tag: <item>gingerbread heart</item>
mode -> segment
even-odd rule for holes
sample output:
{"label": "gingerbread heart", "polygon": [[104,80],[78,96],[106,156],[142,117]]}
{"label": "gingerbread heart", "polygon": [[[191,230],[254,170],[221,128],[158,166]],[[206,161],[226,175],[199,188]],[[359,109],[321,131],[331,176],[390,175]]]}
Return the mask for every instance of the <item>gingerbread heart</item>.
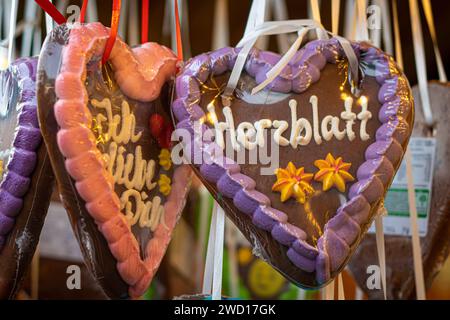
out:
{"label": "gingerbread heart", "polygon": [[[413,92],[417,106],[416,120],[413,131],[413,137],[436,137],[436,158],[433,176],[433,185],[431,193],[431,201],[430,214],[428,218],[428,230],[426,236],[421,238],[421,243],[424,275],[426,288],[430,287],[434,278],[438,273],[448,257],[450,245],[450,173],[447,168],[450,158],[450,144],[447,125],[450,121],[450,116],[446,109],[450,100],[450,85],[433,81],[429,83],[430,100],[433,116],[436,122],[433,128],[426,125],[422,109],[419,88],[415,85]],[[386,257],[387,295],[388,299],[412,299],[415,295],[415,286],[411,238],[407,236],[401,236],[385,235]],[[380,290],[369,290],[366,285],[368,275],[366,271],[368,266],[378,264],[378,257],[376,253],[376,241],[374,235],[368,235],[356,252],[349,266],[359,285],[371,299],[382,299],[384,293]]]}
{"label": "gingerbread heart", "polygon": [[147,43],[132,49],[117,38],[107,66],[102,67],[101,59],[110,30],[98,23],[71,26],[59,26],[46,39],[39,62],[38,92],[39,118],[64,205],[71,217],[73,227],[83,251],[87,266],[111,298],[137,297],[144,293],[158,268],[172,235],[173,230],[184,206],[190,182],[190,167],[173,165],[170,155],[170,138],[172,127],[168,113],[169,89],[168,83],[176,72],[176,58],[170,50],[155,43]]}
{"label": "gingerbread heart", "polygon": [[12,63],[7,70],[1,72],[0,76],[2,88],[0,114],[0,299],[12,299],[21,287],[22,280],[26,274],[36,248],[52,194],[54,178],[46,150],[43,144],[38,122],[35,86],[37,63],[37,58],[23,58]]}
{"label": "gingerbread heart", "polygon": [[358,58],[363,80],[360,86],[363,94],[359,98],[352,96],[347,79],[347,61],[338,39],[334,39],[312,41],[306,44],[264,91],[252,95],[252,90],[266,79],[266,74],[281,58],[276,54],[253,49],[248,58],[230,104],[220,99],[237,59],[239,49],[225,48],[193,58],[176,79],[176,99],[171,107],[177,120],[177,132],[183,142],[185,156],[190,159],[197,173],[229,216],[254,246],[254,251],[292,282],[307,288],[316,288],[324,285],[343,269],[369,226],[400,163],[411,132],[413,117],[413,101],[408,82],[391,57],[366,43],[352,43],[353,49]]}

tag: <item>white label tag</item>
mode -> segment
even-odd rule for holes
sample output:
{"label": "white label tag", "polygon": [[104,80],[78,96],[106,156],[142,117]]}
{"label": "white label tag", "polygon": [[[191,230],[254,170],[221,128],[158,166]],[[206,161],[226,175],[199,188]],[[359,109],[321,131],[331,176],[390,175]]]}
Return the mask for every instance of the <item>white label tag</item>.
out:
{"label": "white label tag", "polygon": [[[432,181],[434,170],[434,166],[436,142],[435,138],[427,138],[411,137],[409,144],[412,162],[416,204],[418,216],[419,236],[425,236],[427,232],[428,218],[430,209],[431,199]],[[410,225],[406,168],[405,159],[403,159],[401,165],[385,198],[385,205],[388,215],[383,219],[384,233],[388,235],[399,235],[410,236]],[[368,232],[374,233],[376,228],[372,225]]]}

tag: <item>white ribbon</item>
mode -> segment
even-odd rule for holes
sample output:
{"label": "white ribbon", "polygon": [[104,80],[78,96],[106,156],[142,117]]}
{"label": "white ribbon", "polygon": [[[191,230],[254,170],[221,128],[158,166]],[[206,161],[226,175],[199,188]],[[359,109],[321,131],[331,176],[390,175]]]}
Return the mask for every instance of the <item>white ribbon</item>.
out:
{"label": "white ribbon", "polygon": [[212,300],[221,300],[222,280],[223,259],[224,237],[225,214],[222,208],[215,201],[211,221],[205,266],[203,286],[202,294],[211,294]]}
{"label": "white ribbon", "polygon": [[356,285],[355,290],[355,300],[363,300],[364,298],[364,293],[361,288]]}
{"label": "white ribbon", "polygon": [[18,0],[13,0],[12,3],[10,15],[10,20],[8,40],[8,61],[7,63],[8,65],[13,61],[14,57],[15,31],[16,29],[17,20]]}
{"label": "white ribbon", "polygon": [[293,57],[298,50],[302,42],[304,37],[312,28],[302,28],[298,33],[298,37],[291,47],[281,59],[277,63],[266,75],[266,79],[258,85],[252,89],[252,95],[258,92],[264,88],[275,79],[278,74],[280,74],[283,69],[289,62]]}
{"label": "white ribbon", "polygon": [[413,177],[412,160],[409,146],[405,154],[406,159],[406,169],[408,192],[408,200],[410,215],[410,221],[412,242],[413,256],[414,270],[416,291],[416,295],[418,300],[426,300],[423,268],[423,264],[422,257],[419,234],[418,229],[417,216],[417,212],[415,200],[415,189]]}
{"label": "white ribbon", "polygon": [[403,69],[403,61],[402,48],[400,40],[400,31],[398,17],[397,5],[397,1],[393,0],[392,5],[393,18],[395,46],[395,50],[396,56],[395,54],[397,64]]}
{"label": "white ribbon", "polygon": [[378,3],[379,1],[382,12],[382,21],[383,25],[382,29],[383,33],[383,39],[384,49],[388,54],[393,55],[393,43],[391,29],[392,31],[390,8],[387,0],[379,0],[377,1]]}
{"label": "white ribbon", "polygon": [[[272,0],[271,2],[273,6],[273,12],[275,20],[281,21],[289,19],[286,5],[285,0]],[[288,51],[290,46],[290,43],[289,38],[287,34],[280,34],[277,36],[277,40],[279,52],[284,53]]]}
{"label": "white ribbon", "polygon": [[[53,30],[54,26],[54,22],[51,16],[46,13],[45,14],[45,18],[46,32],[47,36]],[[52,0],[49,0],[50,3],[52,3]]]}
{"label": "white ribbon", "polygon": [[[410,214],[410,220],[413,254],[413,259],[416,291],[416,295],[419,300],[425,300],[425,288],[423,270],[423,265],[419,235],[417,223],[417,212],[415,200],[415,191],[412,166],[412,159],[408,146],[405,156],[408,193],[408,202]],[[395,37],[396,59],[399,65],[403,70],[403,65],[400,35],[398,23],[398,13],[396,0],[393,1],[393,13]]]}
{"label": "white ribbon", "polygon": [[238,297],[239,293],[239,276],[237,256],[237,241],[238,243],[237,234],[238,230],[236,226],[232,223],[230,219],[226,218],[225,221],[225,243],[227,248],[228,258],[229,283],[230,293],[231,297]]}
{"label": "white ribbon", "polygon": [[250,10],[249,15],[244,33],[244,37],[252,32],[257,26],[263,24],[265,19],[266,5],[266,1],[264,0],[253,0]]}
{"label": "white ribbon", "polygon": [[379,211],[377,217],[375,218],[376,238],[377,253],[378,257],[381,275],[382,286],[384,299],[387,300],[386,285],[387,287],[386,278],[386,267],[385,244],[384,231],[383,222],[383,218],[386,213],[386,210],[383,204]]}
{"label": "white ribbon", "polygon": [[214,22],[213,27],[212,50],[216,50],[224,47],[229,45],[229,27],[228,18],[229,20],[228,13],[228,0],[215,0]]}
{"label": "white ribbon", "polygon": [[356,24],[356,5],[355,0],[347,0],[346,3],[345,11],[344,28],[344,36],[348,39],[354,40],[355,38]]}
{"label": "white ribbon", "polygon": [[210,194],[204,185],[201,185],[198,190],[199,198],[199,224],[198,247],[196,254],[197,261],[196,266],[198,271],[196,280],[198,293],[202,288],[202,274],[201,272],[204,265],[203,255],[206,244],[206,240],[208,231],[208,220],[210,213]]}
{"label": "white ribbon", "polygon": [[129,3],[128,14],[129,16],[127,29],[127,42],[131,47],[134,46],[138,45],[140,42],[139,36],[140,32],[139,21],[140,21],[139,16],[140,8],[138,8],[138,1],[132,1]]}
{"label": "white ribbon", "polygon": [[332,280],[328,285],[323,288],[322,289],[322,300],[334,300],[335,282],[335,280]]}
{"label": "white ribbon", "polygon": [[[383,217],[386,211],[383,204],[382,204],[377,213],[375,220],[376,238],[377,252],[381,274],[381,278],[382,282],[384,299],[386,300],[386,266],[385,249],[385,245],[383,223]],[[357,23],[355,27],[357,28],[356,37],[358,41],[370,41],[369,37],[367,21],[366,10],[366,0],[356,0],[356,9],[357,15],[356,19]]]}
{"label": "white ribbon", "polygon": [[[40,24],[40,22],[36,27],[33,34],[33,42],[32,55],[34,56],[38,56],[40,53],[42,41],[42,32]],[[38,21],[41,21],[42,13],[41,9],[40,11],[39,9],[37,12],[38,17]]]}
{"label": "white ribbon", "polygon": [[[238,55],[236,62],[231,74],[227,85],[222,96],[222,101],[224,105],[230,105],[232,94],[237,85],[240,76],[245,64],[248,54],[258,38],[263,35],[270,35],[297,32],[298,36],[297,39],[286,53],[266,75],[266,80],[255,88],[253,89],[252,94],[254,94],[261,90],[278,76],[284,68],[289,62],[298,50],[302,42],[304,36],[309,30],[320,28],[324,30],[321,24],[316,21],[308,19],[301,19],[297,20],[273,21],[265,22],[258,26],[248,34],[243,37],[236,47],[243,47]],[[358,73],[359,63],[357,58],[350,43],[344,38],[334,35],[341,45],[347,57],[349,64],[350,76],[352,84],[352,90],[354,94],[358,95],[357,85],[359,84]]]}
{"label": "white ribbon", "polygon": [[128,1],[130,0],[122,0],[121,11],[121,13],[119,19],[118,33],[122,39],[126,39],[126,32],[128,17]]}
{"label": "white ribbon", "polygon": [[23,57],[32,55],[31,54],[33,34],[33,30],[35,27],[34,21],[36,21],[36,15],[38,6],[34,0],[26,0],[25,7],[24,18],[26,25],[24,29],[22,40],[21,49],[21,56]]}
{"label": "white ribbon", "polygon": [[334,34],[338,34],[339,32],[339,24],[340,6],[340,0],[332,0],[331,4],[332,6],[331,10],[332,12],[332,33]]}
{"label": "white ribbon", "polygon": [[426,63],[424,46],[420,16],[418,4],[417,0],[409,0],[411,23],[415,56],[416,68],[417,75],[421,101],[424,115],[426,123],[430,126],[433,124],[433,120],[428,89]]}
{"label": "white ribbon", "polygon": [[299,287],[297,287],[297,300],[307,300],[307,296],[306,293],[307,291]]}
{"label": "white ribbon", "polygon": [[356,0],[356,16],[357,18],[355,40],[358,41],[369,41],[369,35],[367,26],[366,5],[366,0]]}
{"label": "white ribbon", "polygon": [[439,80],[444,83],[447,82],[447,77],[441,56],[438,44],[433,16],[431,4],[430,0],[422,0],[422,4],[429,29],[430,32],[437,64],[439,76]]}
{"label": "white ribbon", "polygon": [[99,21],[98,17],[97,2],[96,0],[89,0],[86,14],[86,20],[90,22],[94,22]]}
{"label": "white ribbon", "polygon": [[[310,7],[310,12],[312,16],[312,19],[316,21],[321,24],[320,5],[319,0],[311,0],[309,1]],[[316,30],[318,39],[327,39],[328,37],[326,32],[321,28],[317,28]]]}
{"label": "white ribbon", "polygon": [[338,300],[345,300],[345,295],[343,282],[342,273],[339,273],[338,278]]}

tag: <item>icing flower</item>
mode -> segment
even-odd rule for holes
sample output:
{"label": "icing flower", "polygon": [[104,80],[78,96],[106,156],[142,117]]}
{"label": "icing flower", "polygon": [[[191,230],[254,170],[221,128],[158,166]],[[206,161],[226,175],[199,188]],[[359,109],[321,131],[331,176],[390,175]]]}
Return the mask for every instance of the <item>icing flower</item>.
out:
{"label": "icing flower", "polygon": [[159,159],[159,165],[161,165],[163,169],[167,171],[171,169],[172,164],[170,152],[168,149],[164,148],[162,148],[160,153],[158,157]]}
{"label": "icing flower", "polygon": [[171,191],[171,180],[167,175],[163,174],[161,174],[159,179],[158,182],[159,190],[164,196],[168,196]]}
{"label": "icing flower", "polygon": [[311,179],[313,178],[313,174],[305,173],[304,170],[304,166],[297,169],[293,163],[290,161],[285,169],[278,168],[275,173],[277,177],[277,180],[272,187],[272,191],[281,192],[281,201],[284,202],[292,197],[296,198],[299,203],[304,204],[307,197],[314,193],[314,190],[310,183]]}
{"label": "icing flower", "polygon": [[342,157],[338,157],[336,160],[329,152],[324,160],[320,159],[315,161],[314,164],[319,170],[314,177],[315,180],[323,183],[323,191],[327,191],[334,186],[341,192],[345,192],[346,187],[346,183],[354,180],[354,178],[348,171],[352,163],[343,162]]}
{"label": "icing flower", "polygon": [[3,173],[3,160],[0,160],[0,180],[1,180]]}

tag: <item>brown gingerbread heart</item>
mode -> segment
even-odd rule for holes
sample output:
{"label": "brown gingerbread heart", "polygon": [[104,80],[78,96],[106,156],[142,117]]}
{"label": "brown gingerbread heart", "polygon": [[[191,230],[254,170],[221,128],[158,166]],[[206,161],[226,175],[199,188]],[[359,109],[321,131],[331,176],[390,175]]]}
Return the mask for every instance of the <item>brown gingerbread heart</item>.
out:
{"label": "brown gingerbread heart", "polygon": [[[229,216],[254,246],[253,250],[290,280],[303,287],[318,288],[329,282],[346,264],[375,215],[402,157],[411,131],[413,119],[413,102],[408,81],[392,59],[381,51],[365,43],[352,43],[363,76],[361,97],[352,96],[347,79],[347,61],[338,39],[310,41],[300,50],[266,90],[252,95],[252,90],[266,79],[266,73],[281,59],[277,54],[255,50],[250,53],[230,105],[220,99],[237,59],[240,49],[226,48],[194,57],[176,79],[176,99],[171,107],[177,120],[177,132],[184,145],[184,154],[192,163],[197,173]],[[261,149],[264,155],[275,155],[261,159]]]}
{"label": "brown gingerbread heart", "polygon": [[148,287],[159,266],[185,203],[190,181],[191,171],[188,166],[174,166],[170,156],[172,125],[168,112],[169,94],[169,83],[176,71],[176,57],[170,50],[155,43],[147,43],[132,49],[117,38],[108,61],[109,66],[102,66],[101,59],[110,30],[99,23],[74,25],[70,28],[65,25],[57,27],[47,38],[39,61],[38,96],[39,116],[44,138],[57,179],[62,201],[71,218],[72,225],[81,247],[88,268],[111,298],[139,297]]}

